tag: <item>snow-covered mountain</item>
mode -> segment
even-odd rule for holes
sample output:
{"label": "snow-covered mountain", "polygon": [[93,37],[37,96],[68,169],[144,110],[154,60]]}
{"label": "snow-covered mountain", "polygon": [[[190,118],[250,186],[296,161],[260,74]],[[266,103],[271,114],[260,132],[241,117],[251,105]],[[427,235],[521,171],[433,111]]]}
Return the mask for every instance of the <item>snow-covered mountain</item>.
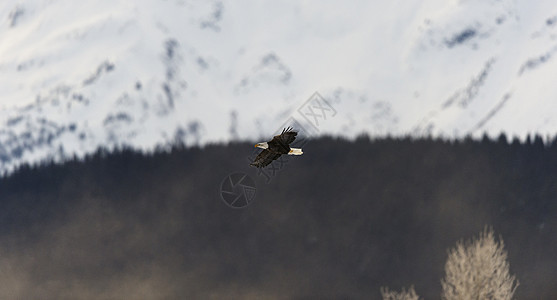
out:
{"label": "snow-covered mountain", "polygon": [[0,4],[0,171],[9,170],[24,161],[33,162],[48,158],[60,159],[74,154],[81,156],[101,146],[111,147],[125,145],[146,149],[180,140],[189,145],[234,139],[256,139],[274,133],[317,90],[336,111],[336,115],[320,125],[319,132],[352,137],[363,132],[373,135],[440,135],[450,137],[505,133],[522,137],[529,133],[553,136],[557,131],[557,58],[557,6],[550,1],[502,0],[463,0],[349,1],[314,1],[119,0],[75,1],[65,0],[5,1]]}

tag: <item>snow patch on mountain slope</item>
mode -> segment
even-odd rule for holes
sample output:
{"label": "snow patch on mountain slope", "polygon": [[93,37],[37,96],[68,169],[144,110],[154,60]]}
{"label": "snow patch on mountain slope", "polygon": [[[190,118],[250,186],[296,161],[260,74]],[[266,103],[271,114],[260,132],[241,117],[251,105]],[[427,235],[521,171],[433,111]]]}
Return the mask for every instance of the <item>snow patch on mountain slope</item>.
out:
{"label": "snow patch on mountain slope", "polygon": [[109,1],[80,2],[65,0],[37,0],[21,2],[13,0],[0,3],[0,170],[8,170],[24,161],[35,162],[49,157],[59,159],[75,154],[81,156],[101,146],[111,147],[125,145],[146,149],[180,140],[189,145],[234,139],[249,139],[274,131],[290,116],[299,116],[298,108],[317,90],[336,108],[337,114],[320,125],[319,132],[355,136],[363,132],[375,135],[437,135],[455,137],[467,135],[498,134],[502,131],[523,137],[528,133],[553,134],[556,128],[557,91],[552,80],[557,74],[557,11],[550,1],[529,2],[524,0],[408,1],[404,4],[364,0],[345,3],[329,1],[236,2],[171,0]]}

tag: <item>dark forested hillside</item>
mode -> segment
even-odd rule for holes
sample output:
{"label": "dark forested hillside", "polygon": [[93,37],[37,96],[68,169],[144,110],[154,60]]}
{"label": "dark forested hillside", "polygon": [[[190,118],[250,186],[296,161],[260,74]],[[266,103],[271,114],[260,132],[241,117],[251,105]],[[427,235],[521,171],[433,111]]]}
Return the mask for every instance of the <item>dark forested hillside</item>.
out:
{"label": "dark forested hillside", "polygon": [[[544,144],[539,137],[524,143],[510,142],[503,136],[497,140],[461,141],[359,138],[354,142],[329,138],[311,140],[304,147],[304,156],[290,158],[269,181],[247,165],[253,144],[210,145],[202,148],[178,148],[145,155],[127,149],[115,152],[100,151],[82,161],[23,168],[0,181],[0,298],[40,299],[83,298],[106,299],[158,299],[230,298],[255,299],[377,299],[381,285],[396,288],[414,285],[418,294],[427,299],[439,299],[446,252],[457,240],[477,235],[487,224],[504,239],[512,272],[521,281],[515,296],[525,299],[557,299],[557,143]],[[244,172],[255,180],[257,189],[255,201],[245,208],[229,208],[220,197],[221,181],[234,172]]]}

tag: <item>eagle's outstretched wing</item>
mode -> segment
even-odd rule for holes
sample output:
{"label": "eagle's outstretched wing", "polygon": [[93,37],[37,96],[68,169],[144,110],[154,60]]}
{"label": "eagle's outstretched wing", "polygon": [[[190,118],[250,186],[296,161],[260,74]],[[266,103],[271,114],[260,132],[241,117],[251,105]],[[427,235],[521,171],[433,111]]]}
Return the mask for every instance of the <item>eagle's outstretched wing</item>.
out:
{"label": "eagle's outstretched wing", "polygon": [[252,163],[250,163],[250,166],[254,166],[258,168],[262,168],[268,165],[274,160],[281,156],[281,154],[279,153],[274,152],[268,149],[264,149],[263,151],[258,154],[258,155]]}
{"label": "eagle's outstretched wing", "polygon": [[283,130],[281,134],[274,137],[273,140],[280,140],[280,142],[287,146],[292,143],[295,139],[297,135],[297,132],[294,131],[293,132],[291,127],[290,127],[283,129]]}

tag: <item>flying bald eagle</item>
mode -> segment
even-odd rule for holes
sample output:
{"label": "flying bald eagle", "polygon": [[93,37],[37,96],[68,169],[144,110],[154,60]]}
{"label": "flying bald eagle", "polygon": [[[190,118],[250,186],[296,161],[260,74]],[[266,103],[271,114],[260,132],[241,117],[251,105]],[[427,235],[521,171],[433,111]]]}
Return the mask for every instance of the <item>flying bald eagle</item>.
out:
{"label": "flying bald eagle", "polygon": [[290,148],[290,144],[294,141],[297,135],[297,131],[292,131],[292,128],[284,128],[280,135],[274,136],[272,140],[268,142],[257,143],[254,147],[262,148],[264,149],[255,159],[250,165],[258,168],[262,168],[270,164],[274,160],[275,160],[284,154],[293,155],[303,155],[302,149],[296,148]]}

